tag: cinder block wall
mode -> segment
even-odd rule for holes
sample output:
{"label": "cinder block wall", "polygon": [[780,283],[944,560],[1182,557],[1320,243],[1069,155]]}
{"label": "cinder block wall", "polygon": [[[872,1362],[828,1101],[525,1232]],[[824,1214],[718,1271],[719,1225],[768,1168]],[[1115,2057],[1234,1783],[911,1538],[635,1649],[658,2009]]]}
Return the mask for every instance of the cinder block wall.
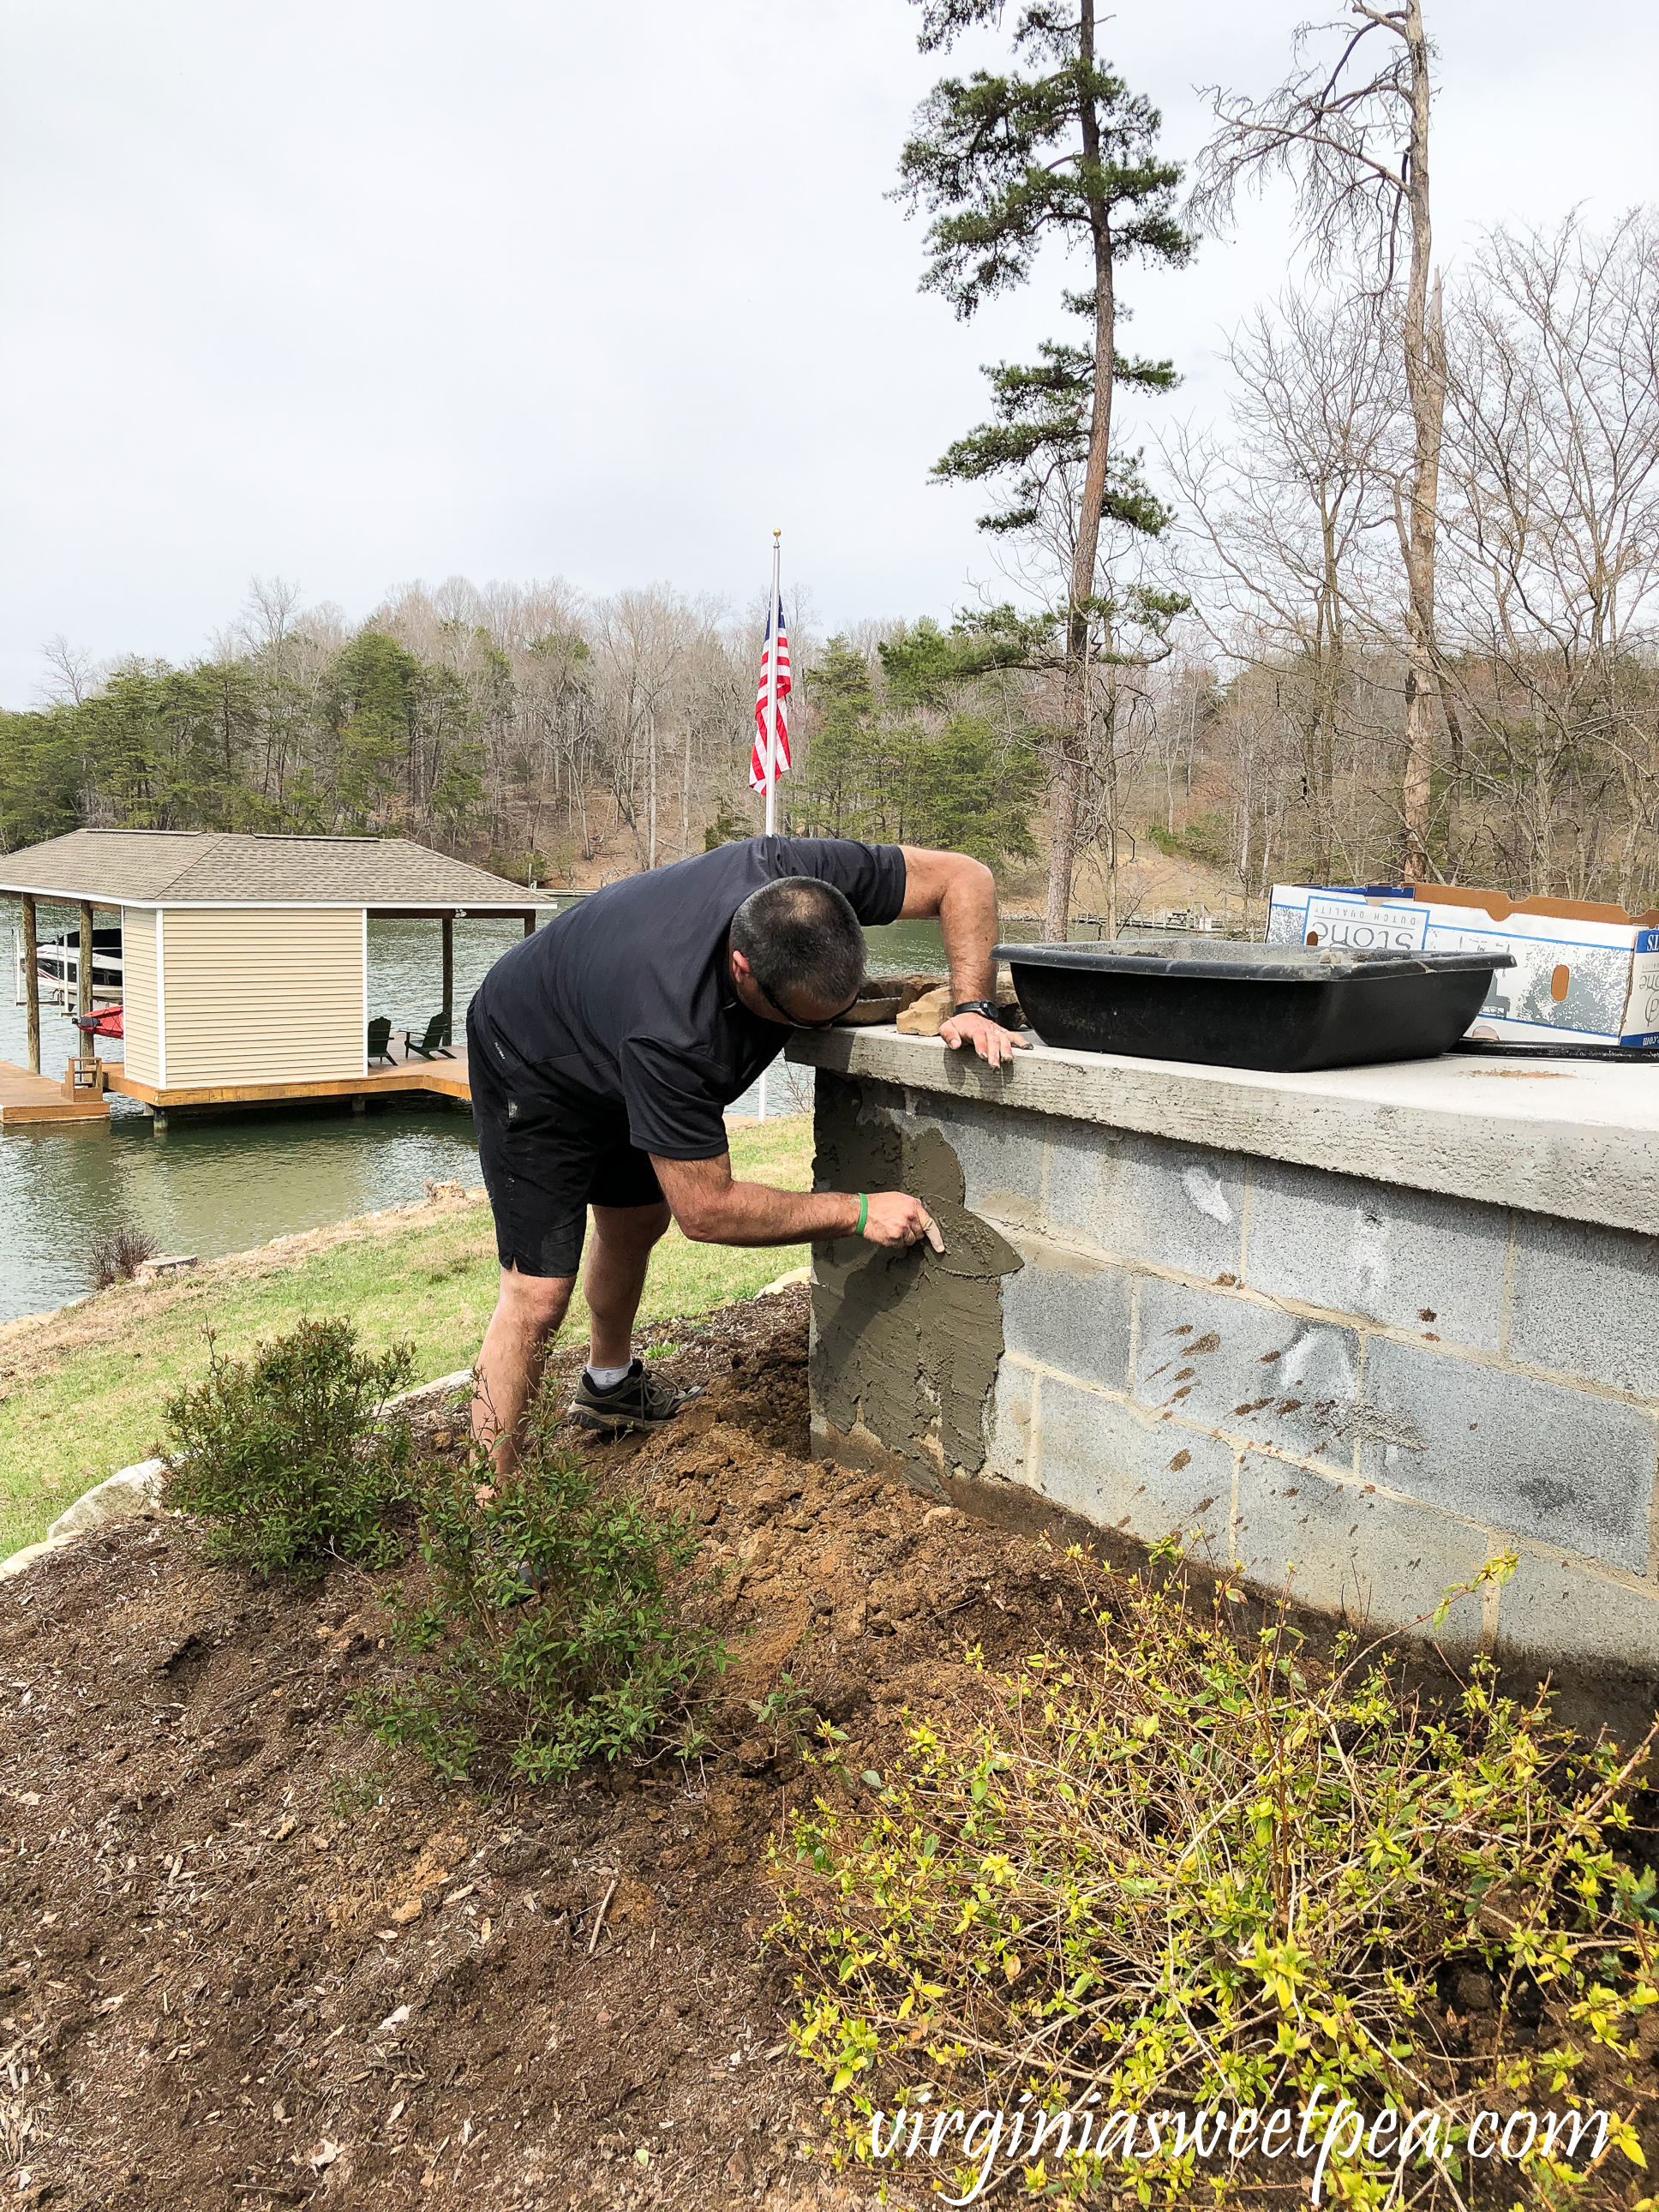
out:
{"label": "cinder block wall", "polygon": [[[1148,1544],[1177,1533],[1253,1585],[1381,1629],[1407,1628],[1497,1552],[1520,1553],[1516,1577],[1455,1609],[1449,1638],[1532,1663],[1659,1676],[1659,1557],[1653,1522],[1659,1403],[1659,1238],[818,1069],[821,1180],[845,1184],[848,1128],[912,1146],[933,1130],[961,1164],[964,1208],[1000,1231],[1023,1264],[1000,1277],[1004,1347],[987,1405],[983,1465],[942,1472],[1023,1486],[1099,1526]],[[849,1270],[890,1264],[838,1245],[820,1249],[815,1322],[815,1408],[825,1358],[845,1345]],[[847,1446],[819,1415],[821,1449]],[[866,1440],[901,1450],[906,1440],[871,1431]]]}

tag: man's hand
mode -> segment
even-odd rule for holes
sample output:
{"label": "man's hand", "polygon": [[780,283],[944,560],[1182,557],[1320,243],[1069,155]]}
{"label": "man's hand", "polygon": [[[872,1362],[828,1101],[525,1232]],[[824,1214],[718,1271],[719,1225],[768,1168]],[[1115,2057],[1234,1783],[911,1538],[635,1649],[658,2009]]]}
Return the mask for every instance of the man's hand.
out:
{"label": "man's hand", "polygon": [[1030,1039],[978,1014],[967,1013],[951,1017],[943,1025],[939,1033],[945,1044],[954,1050],[969,1044],[988,1065],[997,1068],[1011,1061],[1015,1049],[1030,1049]]}
{"label": "man's hand", "polygon": [[902,1192],[878,1192],[867,1194],[867,1215],[862,1234],[865,1238],[884,1247],[910,1248],[926,1238],[935,1252],[942,1255],[945,1249],[942,1235],[923,1202]]}

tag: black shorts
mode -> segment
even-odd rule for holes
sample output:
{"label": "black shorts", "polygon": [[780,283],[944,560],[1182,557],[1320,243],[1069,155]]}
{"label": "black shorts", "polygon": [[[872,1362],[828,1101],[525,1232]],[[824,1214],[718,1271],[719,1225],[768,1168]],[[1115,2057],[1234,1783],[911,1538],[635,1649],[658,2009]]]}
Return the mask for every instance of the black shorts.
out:
{"label": "black shorts", "polygon": [[630,1145],[626,1114],[549,1072],[515,1060],[506,1065],[476,1026],[470,1009],[467,1024],[468,1075],[483,1175],[495,1218],[500,1264],[539,1278],[574,1276],[579,1271],[589,1205],[624,1207],[660,1205],[664,1196],[649,1156]]}

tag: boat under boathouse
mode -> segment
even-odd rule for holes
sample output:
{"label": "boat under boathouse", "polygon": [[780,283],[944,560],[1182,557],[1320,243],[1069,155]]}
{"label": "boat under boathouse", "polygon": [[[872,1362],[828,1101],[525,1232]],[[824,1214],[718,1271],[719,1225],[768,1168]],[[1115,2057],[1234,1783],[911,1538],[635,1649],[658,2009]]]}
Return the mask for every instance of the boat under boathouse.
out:
{"label": "boat under boathouse", "polygon": [[[21,899],[30,1067],[0,1067],[0,1122],[42,1121],[106,1115],[108,1091],[137,1099],[160,1115],[171,1108],[249,1105],[418,1090],[468,1099],[464,1042],[454,1040],[453,922],[464,916],[521,917],[526,935],[535,927],[538,902],[523,886],[404,839],[87,828],[0,857],[0,890]],[[78,945],[101,944],[110,915],[118,917],[125,1061],[99,1060],[94,1036],[83,1043],[64,1073],[40,1067],[39,902],[79,908]],[[432,920],[441,933],[441,1003],[422,1036],[393,1034],[369,1001],[368,922],[378,918]],[[91,963],[76,963],[82,1017],[94,1013]]]}

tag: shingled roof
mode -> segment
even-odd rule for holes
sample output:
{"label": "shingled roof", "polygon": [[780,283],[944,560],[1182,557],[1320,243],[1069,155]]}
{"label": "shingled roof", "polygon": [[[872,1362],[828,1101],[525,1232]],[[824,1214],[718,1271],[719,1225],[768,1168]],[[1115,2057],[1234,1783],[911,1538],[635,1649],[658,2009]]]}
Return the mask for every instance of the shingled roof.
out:
{"label": "shingled roof", "polygon": [[325,836],[255,835],[214,832],[86,829],[0,856],[0,890],[112,906],[265,904],[525,910],[538,902],[535,894],[492,873],[403,839]]}

